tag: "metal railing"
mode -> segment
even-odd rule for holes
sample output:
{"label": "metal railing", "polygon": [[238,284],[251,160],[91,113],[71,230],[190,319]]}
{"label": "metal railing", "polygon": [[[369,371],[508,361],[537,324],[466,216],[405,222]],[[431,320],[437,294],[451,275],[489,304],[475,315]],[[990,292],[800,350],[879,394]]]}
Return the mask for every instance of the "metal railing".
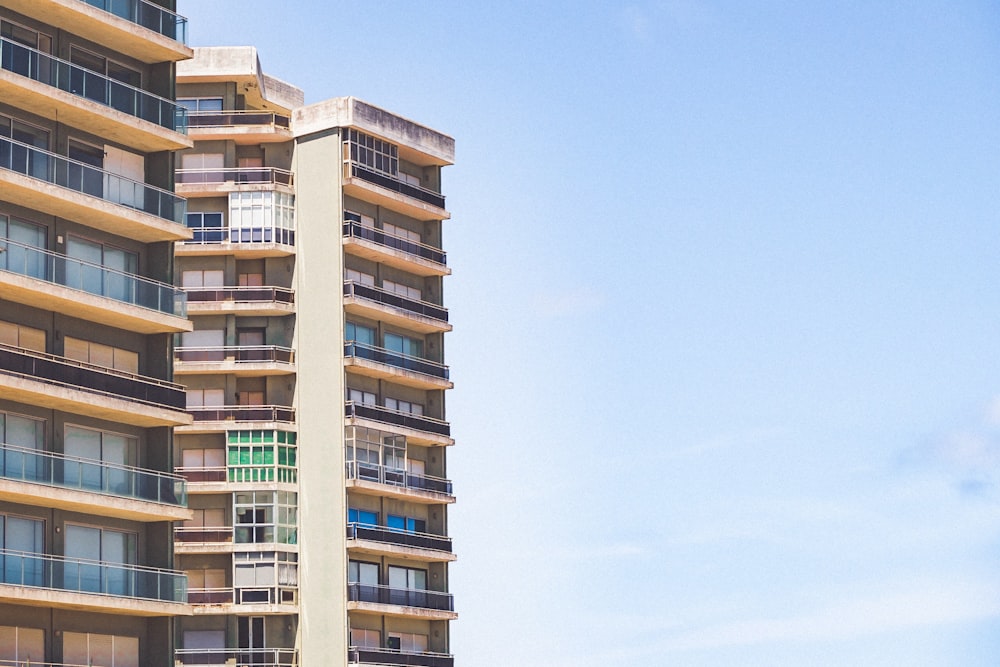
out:
{"label": "metal railing", "polygon": [[266,303],[270,302],[294,305],[294,291],[290,289],[281,287],[262,286],[260,287],[222,287],[212,288],[208,287],[190,288],[185,288],[188,303],[218,302],[255,303]]}
{"label": "metal railing", "polygon": [[[102,662],[91,665],[80,665],[72,663],[61,663],[45,662],[23,659],[18,660],[6,659],[0,660],[0,667],[105,667],[105,663]],[[110,662],[108,662],[106,667],[110,667]]]}
{"label": "metal railing", "polygon": [[356,461],[346,461],[346,474],[348,479],[353,479],[372,482],[416,490],[430,491],[452,495],[453,490],[452,482],[446,479],[423,475],[419,475],[402,470],[390,468],[382,465]]}
{"label": "metal railing", "polygon": [[411,413],[375,405],[348,401],[346,405],[345,413],[347,417],[358,417],[418,430],[430,432],[439,435],[450,437],[450,424],[444,421]]}
{"label": "metal railing", "polygon": [[269,362],[289,364],[294,363],[294,350],[290,348],[271,345],[262,346],[201,346],[179,347],[175,348],[175,361],[193,364],[201,363],[206,364],[218,363],[230,360],[237,364]]}
{"label": "metal railing", "polygon": [[79,193],[95,197],[107,202],[143,212],[179,224],[184,225],[187,204],[186,200],[169,191],[113,173],[85,163],[8,138],[0,137],[0,167],[36,179]]}
{"label": "metal railing", "polygon": [[383,289],[348,280],[344,284],[344,297],[357,297],[376,302],[380,304],[390,306],[415,314],[448,323],[448,310],[441,306],[423,301],[409,298]]}
{"label": "metal railing", "polygon": [[352,646],[348,647],[348,664],[398,665],[421,667],[454,667],[454,657],[448,654],[425,652],[405,652],[397,649],[357,647]]}
{"label": "metal railing", "polygon": [[259,125],[265,125],[285,129],[290,128],[290,117],[272,111],[254,110],[231,110],[227,111],[188,111],[189,128],[220,127],[233,127]]}
{"label": "metal railing", "polygon": [[295,230],[278,226],[274,224],[266,224],[252,227],[189,227],[193,233],[193,238],[184,242],[188,244],[203,244],[240,243],[248,244],[265,243],[272,243],[295,246]]}
{"label": "metal railing", "polygon": [[183,44],[187,44],[187,19],[167,9],[146,0],[83,0],[88,4],[174,40]]}
{"label": "metal railing", "polygon": [[87,293],[157,312],[186,318],[186,295],[183,290],[172,285],[106,267],[0,237],[0,270],[25,276],[78,291]]}
{"label": "metal railing", "polygon": [[348,600],[353,601],[406,606],[443,611],[454,611],[453,596],[447,593],[425,590],[392,588],[387,586],[356,583],[348,583]]}
{"label": "metal railing", "polygon": [[186,132],[186,109],[170,100],[37,50],[6,38],[0,38],[0,68],[78,96],[176,132]]}
{"label": "metal railing", "polygon": [[291,187],[294,181],[294,176],[291,171],[270,167],[244,167],[236,168],[179,169],[175,171],[176,184],[260,184],[281,185]]}
{"label": "metal railing", "polygon": [[188,590],[187,598],[187,602],[191,604],[232,604],[234,600],[234,592],[232,588],[192,588]]}
{"label": "metal railing", "polygon": [[229,543],[233,542],[233,527],[204,527],[200,526],[196,527],[174,525],[174,539],[179,542],[190,543]]}
{"label": "metal railing", "polygon": [[389,365],[398,368],[447,380],[449,376],[449,367],[440,363],[356,341],[346,341],[344,348],[345,357],[355,357]]}
{"label": "metal railing", "polygon": [[445,209],[445,197],[441,194],[423,187],[410,184],[398,179],[372,169],[353,161],[345,163],[349,168],[348,176],[358,178],[398,193],[406,195],[440,208]]}
{"label": "metal railing", "polygon": [[114,397],[179,411],[185,410],[185,390],[183,386],[154,378],[145,377],[52,355],[0,344],[0,373],[18,376],[43,383],[68,387],[106,396]]}
{"label": "metal railing", "polygon": [[235,421],[258,422],[295,422],[295,410],[291,407],[268,405],[259,405],[257,406],[201,406],[187,407],[186,410],[193,416],[195,421]]}
{"label": "metal railing", "polygon": [[0,477],[8,479],[120,497],[129,498],[182,507],[186,507],[186,481],[180,476],[113,463],[5,444],[0,444]]}
{"label": "metal railing", "polygon": [[452,541],[450,537],[414,532],[410,532],[378,526],[374,526],[358,523],[347,523],[347,538],[367,540],[404,546],[428,549],[452,553]]}
{"label": "metal railing", "polygon": [[229,667],[295,667],[299,666],[297,650],[290,648],[231,648],[219,649],[204,648],[200,649],[175,649],[175,661],[183,665],[225,665]]}
{"label": "metal railing", "polygon": [[345,220],[343,224],[343,237],[367,240],[380,245],[397,250],[446,266],[446,254],[443,250],[388,233],[382,230],[367,226],[357,221]]}
{"label": "metal railing", "polygon": [[186,480],[188,484],[227,482],[227,466],[202,466],[200,467],[174,467],[175,473],[181,476]]}
{"label": "metal railing", "polygon": [[187,580],[184,572],[126,564],[0,549],[0,580],[5,584],[118,597],[124,597],[178,603],[185,602],[187,597]]}

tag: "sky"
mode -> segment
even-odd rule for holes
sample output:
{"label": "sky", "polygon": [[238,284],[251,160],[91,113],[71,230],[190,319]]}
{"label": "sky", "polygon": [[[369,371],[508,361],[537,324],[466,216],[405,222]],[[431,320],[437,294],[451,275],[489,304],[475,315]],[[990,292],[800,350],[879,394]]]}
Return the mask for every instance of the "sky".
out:
{"label": "sky", "polygon": [[450,575],[460,619],[452,624],[452,649],[460,666],[543,667],[796,665],[993,666],[1000,663],[1000,271],[1000,5],[989,1],[857,1],[421,2],[344,3],[328,0],[178,0],[193,45],[256,45],[265,71],[305,89],[308,103],[350,94],[456,137],[457,159],[442,177],[452,218],[444,226],[451,276],[444,287],[455,330],[445,339],[454,382],[447,409],[457,443],[448,454],[458,500],[448,518],[459,558]]}

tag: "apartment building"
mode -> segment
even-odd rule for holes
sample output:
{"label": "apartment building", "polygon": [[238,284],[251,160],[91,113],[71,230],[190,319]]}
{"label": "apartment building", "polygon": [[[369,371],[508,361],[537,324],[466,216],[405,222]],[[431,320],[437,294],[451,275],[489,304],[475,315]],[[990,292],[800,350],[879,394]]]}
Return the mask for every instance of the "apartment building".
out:
{"label": "apartment building", "polygon": [[173,522],[190,520],[184,480],[173,474],[173,428],[190,424],[183,387],[173,382],[172,338],[191,330],[184,293],[173,285],[174,243],[191,239],[184,200],[173,193],[173,151],[193,146],[186,134],[186,110],[174,103],[174,64],[193,55],[185,43],[186,21],[174,13],[174,0],[0,0],[0,660],[3,664],[58,663],[123,667],[172,664],[176,617],[190,615],[185,575],[173,567]]}
{"label": "apartment building", "polygon": [[187,388],[187,407],[194,421],[175,429],[175,465],[186,480],[192,517],[175,527],[175,568],[187,572],[194,615],[178,620],[175,658],[182,665],[413,665],[451,667],[449,625],[456,616],[448,581],[448,566],[455,558],[448,532],[448,508],[454,498],[445,460],[452,439],[445,413],[445,392],[452,387],[444,357],[444,334],[452,329],[443,302],[443,278],[450,273],[442,245],[442,222],[449,217],[441,190],[441,169],[454,161],[452,138],[349,96],[305,106],[302,90],[262,73],[253,47],[196,48],[194,58],[177,66],[177,100],[186,108],[192,147],[177,153],[176,189],[189,201],[185,220],[190,236],[175,243],[175,275],[185,292],[194,329],[176,335],[174,373]]}

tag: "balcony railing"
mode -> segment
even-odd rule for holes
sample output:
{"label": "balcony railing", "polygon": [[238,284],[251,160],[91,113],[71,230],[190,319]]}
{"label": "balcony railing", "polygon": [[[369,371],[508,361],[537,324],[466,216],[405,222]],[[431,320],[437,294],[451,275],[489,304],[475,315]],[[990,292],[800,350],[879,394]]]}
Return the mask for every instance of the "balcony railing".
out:
{"label": "balcony railing", "polygon": [[186,543],[227,543],[233,541],[233,528],[224,526],[218,527],[204,527],[174,526],[174,537],[176,541]]}
{"label": "balcony railing", "polygon": [[0,477],[7,479],[109,495],[183,507],[186,506],[186,481],[180,476],[107,462],[99,461],[5,444],[0,444]]}
{"label": "balcony railing", "polygon": [[177,184],[223,184],[227,183],[242,184],[261,184],[282,185],[292,187],[294,178],[291,171],[270,167],[252,167],[248,168],[218,168],[196,169],[180,169],[175,172]]}
{"label": "balcony railing", "polygon": [[356,162],[349,162],[349,176],[358,178],[398,193],[406,195],[440,208],[445,208],[445,197],[439,193],[422,187],[410,184],[364,166]]}
{"label": "balcony railing", "polygon": [[350,646],[348,650],[348,664],[397,665],[420,667],[454,667],[454,657],[448,654],[425,652],[404,652],[396,649],[382,648],[367,648]]}
{"label": "balcony railing", "polygon": [[447,380],[449,376],[449,370],[448,366],[433,361],[354,341],[346,341],[344,348],[345,357],[355,357],[389,365],[398,368]]}
{"label": "balcony railing", "polygon": [[174,40],[183,44],[187,44],[187,19],[160,6],[144,0],[83,0],[88,4]]}
{"label": "balcony railing", "polygon": [[171,285],[70,257],[0,237],[0,270],[25,276],[78,291],[88,293],[153,311],[179,317],[186,317],[186,295],[184,291]]}
{"label": "balcony railing", "polygon": [[0,137],[0,167],[36,179],[79,193],[95,197],[108,202],[143,212],[179,224],[184,224],[187,203],[185,199],[169,191],[136,181],[82,162],[11,139]]}
{"label": "balcony railing", "polygon": [[193,128],[212,127],[233,127],[266,125],[284,129],[290,129],[290,117],[270,111],[246,110],[233,110],[229,111],[188,111],[189,127]]}
{"label": "balcony railing", "polygon": [[0,549],[2,583],[28,587],[169,602],[186,602],[187,596],[185,572],[141,566]]}
{"label": "balcony railing", "polygon": [[190,406],[185,409],[194,417],[194,421],[235,421],[258,422],[295,422],[295,408],[270,405],[260,405],[258,406]]}
{"label": "balcony railing", "polygon": [[232,588],[192,588],[188,590],[187,601],[191,604],[232,604],[234,600],[234,592]]}
{"label": "balcony railing", "polygon": [[388,528],[357,523],[347,523],[347,538],[367,540],[403,546],[428,549],[452,553],[452,541],[450,537],[441,536],[423,533],[401,531]]}
{"label": "balcony railing", "polygon": [[358,583],[348,583],[348,600],[350,601],[397,605],[444,611],[454,611],[453,597],[451,594],[426,590],[392,588],[379,585],[369,585]]}
{"label": "balcony railing", "polygon": [[143,376],[135,375],[61,357],[32,351],[0,344],[0,373],[18,376],[48,384],[62,386],[111,397],[124,399],[173,410],[185,411],[185,390],[181,385]]}
{"label": "balcony railing", "polygon": [[356,461],[346,461],[346,478],[383,484],[410,489],[435,492],[453,495],[452,482],[446,479],[416,474],[382,465]]}
{"label": "balcony railing", "polygon": [[189,484],[227,482],[227,467],[223,466],[204,466],[202,467],[174,467],[175,473],[183,477]]}
{"label": "balcony railing", "polygon": [[403,238],[363,224],[357,221],[345,220],[343,224],[343,236],[349,238],[364,239],[380,245],[407,253],[433,262],[445,266],[446,264],[446,253],[440,249]]}
{"label": "balcony railing", "polygon": [[258,363],[264,363],[268,362],[290,364],[294,361],[294,350],[290,348],[271,345],[264,346],[192,346],[175,348],[175,361],[195,364],[202,363],[206,364],[217,363],[231,360],[237,364]]}
{"label": "balcony railing", "polygon": [[291,648],[239,649],[213,649],[204,648],[200,649],[175,649],[175,661],[183,665],[229,665],[237,667],[251,666],[256,667],[295,667],[299,666],[297,651]]}
{"label": "balcony railing", "polygon": [[441,306],[410,298],[379,288],[349,280],[344,282],[344,297],[357,297],[394,307],[419,315],[448,323],[448,310]]}
{"label": "balcony railing", "polygon": [[441,420],[370,404],[365,404],[352,401],[347,401],[345,413],[347,417],[358,417],[441,435],[450,437],[450,423]]}
{"label": "balcony railing", "polygon": [[219,302],[254,303],[272,303],[294,304],[294,290],[280,287],[263,287],[250,287],[186,288],[187,299],[189,303]]}
{"label": "balcony railing", "polygon": [[0,37],[0,68],[81,97],[176,132],[185,132],[187,123],[186,110],[173,101],[156,95],[8,39]]}

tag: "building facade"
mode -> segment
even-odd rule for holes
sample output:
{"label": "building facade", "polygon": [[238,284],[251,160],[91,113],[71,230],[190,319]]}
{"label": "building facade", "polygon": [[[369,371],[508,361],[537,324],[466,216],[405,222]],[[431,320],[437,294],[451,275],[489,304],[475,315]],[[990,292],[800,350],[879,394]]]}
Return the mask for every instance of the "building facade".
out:
{"label": "building facade", "polygon": [[178,65],[177,99],[186,109],[193,146],[177,154],[176,189],[189,201],[185,220],[190,236],[175,243],[175,276],[186,293],[193,329],[176,335],[174,373],[186,386],[191,423],[175,428],[175,465],[186,480],[192,517],[175,527],[175,568],[187,572],[193,615],[177,621],[175,659],[182,664],[345,665],[349,664],[451,666],[449,627],[456,617],[448,582],[448,564],[455,558],[448,532],[448,508],[454,499],[445,461],[452,438],[445,414],[445,392],[452,387],[444,360],[444,334],[451,329],[443,302],[443,278],[450,273],[442,246],[442,222],[449,217],[441,190],[441,170],[454,160],[452,138],[351,97],[304,105],[301,90],[262,73],[254,48],[196,48],[194,58]]}
{"label": "building facade", "polygon": [[173,568],[173,522],[190,520],[184,480],[173,474],[173,428],[190,424],[183,387],[173,382],[172,338],[191,330],[184,293],[173,285],[173,245],[194,235],[186,225],[185,202],[173,192],[173,151],[193,146],[185,134],[186,112],[174,102],[174,64],[193,55],[185,43],[186,21],[174,13],[174,0],[0,0],[0,573],[0,662],[123,666],[172,664],[176,617],[192,614],[184,573]]}

